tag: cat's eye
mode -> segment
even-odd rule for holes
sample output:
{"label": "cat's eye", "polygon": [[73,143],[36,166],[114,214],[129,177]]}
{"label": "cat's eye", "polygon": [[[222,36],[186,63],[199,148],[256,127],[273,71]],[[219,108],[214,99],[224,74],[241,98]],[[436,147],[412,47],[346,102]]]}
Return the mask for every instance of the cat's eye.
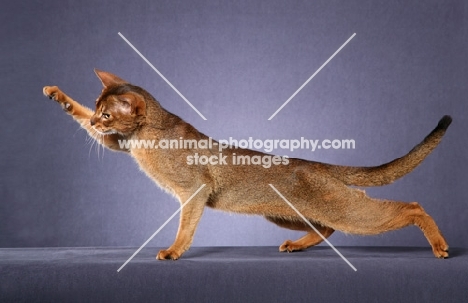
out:
{"label": "cat's eye", "polygon": [[110,114],[104,113],[102,113],[102,117],[105,119],[109,119],[110,118]]}

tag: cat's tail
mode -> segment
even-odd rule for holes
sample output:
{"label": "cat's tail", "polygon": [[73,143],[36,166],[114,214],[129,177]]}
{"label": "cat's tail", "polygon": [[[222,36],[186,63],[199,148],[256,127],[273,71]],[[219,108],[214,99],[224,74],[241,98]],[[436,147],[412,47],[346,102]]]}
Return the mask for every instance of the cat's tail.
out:
{"label": "cat's tail", "polygon": [[386,185],[391,183],[412,171],[415,168],[430,154],[440,142],[447,129],[452,122],[452,118],[446,114],[439,122],[437,126],[422,142],[417,145],[407,154],[388,163],[373,167],[331,166],[327,169],[333,176],[348,185],[361,186],[365,187]]}

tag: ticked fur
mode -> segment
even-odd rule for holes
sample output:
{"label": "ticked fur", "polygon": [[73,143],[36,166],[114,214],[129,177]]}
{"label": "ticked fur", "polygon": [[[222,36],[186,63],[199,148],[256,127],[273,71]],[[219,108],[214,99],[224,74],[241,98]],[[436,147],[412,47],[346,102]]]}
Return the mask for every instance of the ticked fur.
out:
{"label": "ticked fur", "polygon": [[[95,70],[104,88],[96,103],[95,111],[81,105],[66,95],[56,86],[44,86],[44,94],[55,100],[96,140],[109,149],[128,153],[136,160],[143,171],[159,185],[172,193],[183,203],[199,188],[205,184],[202,190],[182,209],[176,239],[169,248],[158,253],[157,259],[178,259],[191,245],[193,236],[205,206],[226,211],[264,216],[269,221],[287,229],[307,231],[307,235],[295,241],[286,240],[280,247],[280,251],[302,250],[321,242],[322,238],[303,221],[297,215],[268,185],[273,185],[327,238],[336,230],[353,234],[368,235],[377,234],[415,224],[420,228],[432,247],[434,255],[439,258],[448,258],[448,245],[434,221],[417,202],[408,203],[370,198],[364,191],[348,186],[379,186],[388,184],[410,172],[438,145],[451,122],[450,116],[444,116],[434,130],[419,144],[404,156],[382,165],[374,167],[358,167],[340,166],[292,158],[287,165],[273,165],[267,168],[257,165],[189,165],[185,159],[197,152],[200,156],[218,154],[218,150],[120,148],[118,141],[123,139],[144,140],[205,140],[209,138],[177,116],[165,110],[148,92],[110,73]],[[265,156],[261,152],[245,149],[228,148],[222,151],[229,159],[234,154],[248,156]]]}

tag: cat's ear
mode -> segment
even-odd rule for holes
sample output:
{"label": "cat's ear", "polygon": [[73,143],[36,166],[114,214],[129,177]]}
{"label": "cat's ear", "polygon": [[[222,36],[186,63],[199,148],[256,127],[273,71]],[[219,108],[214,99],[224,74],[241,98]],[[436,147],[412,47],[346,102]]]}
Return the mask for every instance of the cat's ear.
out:
{"label": "cat's ear", "polygon": [[118,100],[129,106],[131,114],[135,114],[138,116],[145,116],[146,114],[146,104],[144,100],[139,96],[137,96],[133,94],[125,94],[114,97]]}
{"label": "cat's ear", "polygon": [[110,86],[128,83],[128,82],[120,78],[113,74],[103,71],[96,69],[94,69],[94,71],[97,76],[101,81],[104,87],[108,87]]}

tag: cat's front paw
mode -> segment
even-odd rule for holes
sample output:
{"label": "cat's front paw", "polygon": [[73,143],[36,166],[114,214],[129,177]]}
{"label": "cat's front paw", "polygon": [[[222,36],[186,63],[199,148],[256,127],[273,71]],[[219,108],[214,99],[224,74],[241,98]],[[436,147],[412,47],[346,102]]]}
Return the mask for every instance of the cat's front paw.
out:
{"label": "cat's front paw", "polygon": [[182,255],[171,249],[166,249],[168,250],[162,250],[157,254],[156,259],[161,260],[177,260]]}
{"label": "cat's front paw", "polygon": [[62,98],[63,99],[61,95],[63,95],[63,94],[57,86],[45,86],[43,89],[43,94],[49,98],[50,99],[52,99],[58,102],[60,102]]}
{"label": "cat's front paw", "polygon": [[448,245],[443,238],[441,238],[432,246],[434,255],[438,258],[445,259],[449,257],[449,247]]}
{"label": "cat's front paw", "polygon": [[66,102],[66,95],[56,86],[45,86],[43,89],[43,94],[49,98],[54,100],[61,104],[63,109],[66,111],[71,111],[72,109],[72,105],[68,102]]}

